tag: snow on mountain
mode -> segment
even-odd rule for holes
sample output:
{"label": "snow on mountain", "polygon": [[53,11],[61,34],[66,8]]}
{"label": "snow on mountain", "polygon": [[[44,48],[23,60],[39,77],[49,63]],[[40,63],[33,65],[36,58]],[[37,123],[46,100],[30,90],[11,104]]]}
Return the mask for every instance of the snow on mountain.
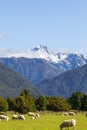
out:
{"label": "snow on mountain", "polygon": [[10,49],[0,48],[0,57],[10,57],[14,56],[15,52],[15,50]]}
{"label": "snow on mountain", "polygon": [[34,58],[39,58],[47,60],[53,62],[57,63],[58,61],[58,59],[57,55],[53,53],[53,52],[48,50],[47,47],[40,45],[36,47],[35,48],[23,53],[18,54],[14,55],[17,57],[21,57]]}
{"label": "snow on mountain", "polygon": [[53,53],[53,52],[48,50],[47,47],[40,45],[38,46],[33,49],[29,50],[25,52],[22,52],[18,53],[17,51],[17,53],[13,51],[7,50],[5,48],[4,52],[3,49],[0,53],[0,57],[20,57],[33,58],[40,58],[53,62],[57,63],[59,59],[58,59],[57,55]]}
{"label": "snow on mountain", "polygon": [[56,64],[58,63],[63,64],[63,62],[64,62],[69,65],[70,65],[72,61],[70,60],[75,59],[75,61],[77,57],[78,62],[79,60],[78,65],[82,65],[86,63],[85,60],[86,59],[87,61],[87,57],[86,53],[85,55],[79,53],[75,53],[71,52],[73,53],[61,52],[57,53],[57,54],[47,49],[47,47],[42,45],[40,45],[38,46],[33,49],[23,52],[17,52],[13,50],[8,49],[4,49],[0,48],[0,57],[18,57],[16,58],[21,57],[32,58],[30,59],[35,58],[39,58],[44,59],[51,62]]}

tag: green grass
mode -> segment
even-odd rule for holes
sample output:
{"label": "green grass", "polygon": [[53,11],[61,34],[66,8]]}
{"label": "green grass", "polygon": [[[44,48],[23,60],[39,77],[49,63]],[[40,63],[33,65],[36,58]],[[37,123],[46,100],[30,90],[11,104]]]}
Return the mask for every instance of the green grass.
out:
{"label": "green grass", "polygon": [[[76,119],[77,124],[76,125],[76,130],[87,130],[87,117],[85,117],[85,114],[80,113],[75,116],[66,116],[58,115],[58,113],[47,113],[44,115],[39,115],[41,116],[37,119],[30,119],[32,118],[27,115],[23,115],[25,116],[25,121],[21,120],[22,121],[16,120],[12,121],[11,116],[11,114],[8,115],[10,118],[8,122],[4,120],[0,121],[0,130],[59,130],[59,126],[60,124],[63,120],[72,118]],[[70,129],[71,130],[73,130],[72,126]]]}

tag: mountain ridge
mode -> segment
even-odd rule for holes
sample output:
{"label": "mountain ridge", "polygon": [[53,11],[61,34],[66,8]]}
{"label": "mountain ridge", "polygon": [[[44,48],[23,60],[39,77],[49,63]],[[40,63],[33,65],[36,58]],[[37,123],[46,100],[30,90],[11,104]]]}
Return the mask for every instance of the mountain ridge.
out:
{"label": "mountain ridge", "polygon": [[[0,59],[1,62],[8,67],[16,71],[33,84],[35,85],[39,83],[43,80],[48,78],[52,78],[60,74],[69,70],[71,70],[78,67],[83,65],[87,63],[87,56],[86,54],[74,53],[63,53],[65,52],[59,53],[55,53],[49,50],[46,46],[40,45],[27,52],[19,53],[11,53],[13,55],[11,55],[10,56],[10,52],[6,51],[9,53],[9,56],[6,52],[6,56],[8,57],[1,57]],[[2,52],[1,50],[0,55]],[[13,56],[15,57],[10,57]],[[5,50],[4,51],[5,53]]]}
{"label": "mountain ridge", "polygon": [[55,53],[47,48],[47,47],[42,45],[38,45],[38,46],[30,50],[22,52],[18,52],[14,50],[6,49],[2,49],[4,48],[0,49],[0,57],[2,58],[6,58],[17,57],[15,58],[23,57],[31,59],[37,58],[38,59],[44,59],[53,63],[57,63],[56,64],[60,62],[61,61],[65,60],[68,56],[69,55],[73,55],[71,54],[75,55],[82,56],[86,59],[87,59],[87,55],[85,54],[83,54],[75,52],[61,52]]}
{"label": "mountain ridge", "polygon": [[72,70],[70,70],[53,78],[47,79],[43,81],[37,85],[37,88],[48,96],[56,96],[69,97],[75,92],[81,92],[87,94],[87,64],[85,65],[84,65],[80,67],[76,68]]}
{"label": "mountain ridge", "polygon": [[14,97],[19,96],[19,95],[21,92],[22,91],[25,89],[29,90],[32,96],[39,96],[40,94],[39,90],[38,90],[35,88],[34,87],[31,83],[26,80],[20,75],[15,71],[14,71],[11,69],[7,67],[0,62],[0,96],[2,97],[6,97],[4,98],[9,97]]}

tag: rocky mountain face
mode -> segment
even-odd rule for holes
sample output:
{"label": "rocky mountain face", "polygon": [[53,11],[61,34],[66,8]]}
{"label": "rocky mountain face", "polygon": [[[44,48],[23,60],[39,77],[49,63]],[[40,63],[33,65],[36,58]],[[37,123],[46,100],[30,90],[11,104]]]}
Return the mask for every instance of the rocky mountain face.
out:
{"label": "rocky mountain face", "polygon": [[35,85],[39,83],[43,80],[48,78],[52,78],[66,71],[71,70],[78,67],[83,65],[87,63],[87,55],[76,53],[57,53],[57,54],[47,49],[47,47],[40,45],[29,51],[19,53],[17,52],[6,50],[1,50],[0,55],[0,60],[3,64],[16,71],[29,81]]}
{"label": "rocky mountain face", "polygon": [[37,89],[41,90],[42,92],[48,96],[58,96],[67,97],[71,96],[74,92],[81,92],[87,94],[87,64],[85,65],[84,65],[75,69],[65,72],[64,73],[57,76],[53,78],[44,80],[44,81],[37,85]]}
{"label": "rocky mountain face", "polygon": [[16,71],[20,74],[26,79],[31,82],[31,83],[36,84],[47,78],[50,78],[55,76],[60,73],[60,69],[54,65],[43,59],[35,59],[21,58],[17,58],[14,57],[10,58],[0,58],[0,61],[10,68]]}
{"label": "rocky mountain face", "polygon": [[0,62],[0,97],[6,97],[4,98],[9,97],[14,97],[19,96],[19,95],[24,89],[29,90],[32,96],[37,97],[42,94],[35,88],[34,87],[31,83],[26,80],[20,75],[16,72],[11,69],[10,69],[4,65]]}

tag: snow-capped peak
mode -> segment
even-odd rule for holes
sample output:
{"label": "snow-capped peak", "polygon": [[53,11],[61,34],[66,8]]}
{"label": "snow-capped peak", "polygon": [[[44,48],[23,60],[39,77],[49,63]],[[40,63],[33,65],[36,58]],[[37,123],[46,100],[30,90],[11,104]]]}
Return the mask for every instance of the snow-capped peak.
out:
{"label": "snow-capped peak", "polygon": [[56,62],[57,63],[58,62],[58,58],[57,55],[53,52],[47,49],[47,47],[42,45],[40,45],[38,46],[33,49],[23,52],[16,52],[9,49],[5,49],[5,51],[1,51],[0,53],[0,57],[19,57],[34,58],[41,58],[52,62]]}
{"label": "snow-capped peak", "polygon": [[[81,54],[77,53],[79,54],[75,53],[70,53],[64,52],[66,53],[62,52],[57,53],[57,54],[49,50],[48,49],[46,46],[40,45],[38,46],[33,49],[23,52],[18,52],[11,49],[12,50],[8,49],[4,49],[0,48],[0,57],[19,57],[34,58],[39,58],[44,59],[51,62],[56,63],[58,63],[65,60],[67,63],[67,59],[72,56],[69,56],[73,54],[73,56],[78,55],[80,58],[81,56]],[[87,59],[87,55],[83,55],[83,58]]]}
{"label": "snow-capped peak", "polygon": [[23,56],[25,57],[32,58],[40,58],[53,62],[58,62],[58,59],[56,54],[49,50],[48,50],[46,46],[40,45],[36,47],[35,48],[30,50],[29,52],[28,50],[27,55]]}
{"label": "snow-capped peak", "polygon": [[47,48],[47,47],[40,44],[41,45],[39,45],[33,49],[31,50],[34,51],[45,50],[46,52]]}

